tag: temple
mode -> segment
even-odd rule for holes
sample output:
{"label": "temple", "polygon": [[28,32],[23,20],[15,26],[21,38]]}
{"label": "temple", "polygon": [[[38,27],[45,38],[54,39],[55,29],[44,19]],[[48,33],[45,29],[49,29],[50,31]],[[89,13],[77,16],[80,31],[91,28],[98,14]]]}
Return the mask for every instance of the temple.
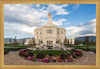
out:
{"label": "temple", "polygon": [[62,27],[63,28],[58,28],[57,25],[53,24],[52,20],[52,16],[50,12],[48,15],[48,19],[47,23],[43,26],[41,27],[43,28],[36,28],[34,31],[35,43],[38,44],[52,45],[54,45],[58,43],[59,44],[63,44],[64,42],[64,40],[66,36],[66,29]]}

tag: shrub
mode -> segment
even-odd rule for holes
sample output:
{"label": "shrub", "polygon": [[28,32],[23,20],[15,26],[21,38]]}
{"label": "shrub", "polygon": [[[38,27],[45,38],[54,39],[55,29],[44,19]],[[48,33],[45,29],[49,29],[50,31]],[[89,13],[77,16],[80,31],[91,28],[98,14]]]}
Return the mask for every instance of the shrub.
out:
{"label": "shrub", "polygon": [[9,50],[4,50],[4,54],[8,54]]}
{"label": "shrub", "polygon": [[72,56],[73,58],[77,58],[77,56],[73,54]]}
{"label": "shrub", "polygon": [[51,53],[49,53],[49,56],[53,56],[53,54]]}
{"label": "shrub", "polygon": [[29,56],[25,49],[19,51],[19,56],[29,57],[27,56]]}
{"label": "shrub", "polygon": [[42,59],[46,56],[44,54],[40,53],[38,53],[37,56],[38,59]]}
{"label": "shrub", "polygon": [[83,52],[76,49],[72,49],[73,53],[73,57],[74,57],[78,56],[79,57],[83,55],[82,53]]}
{"label": "shrub", "polygon": [[64,53],[60,55],[61,60],[62,59],[65,60],[65,58],[66,58]]}

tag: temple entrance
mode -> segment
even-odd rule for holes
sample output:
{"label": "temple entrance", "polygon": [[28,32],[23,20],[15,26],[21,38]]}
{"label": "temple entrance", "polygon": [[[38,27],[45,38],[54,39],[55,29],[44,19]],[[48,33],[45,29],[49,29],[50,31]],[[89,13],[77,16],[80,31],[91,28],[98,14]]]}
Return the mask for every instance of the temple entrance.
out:
{"label": "temple entrance", "polygon": [[53,41],[47,41],[47,45],[52,45],[53,43]]}

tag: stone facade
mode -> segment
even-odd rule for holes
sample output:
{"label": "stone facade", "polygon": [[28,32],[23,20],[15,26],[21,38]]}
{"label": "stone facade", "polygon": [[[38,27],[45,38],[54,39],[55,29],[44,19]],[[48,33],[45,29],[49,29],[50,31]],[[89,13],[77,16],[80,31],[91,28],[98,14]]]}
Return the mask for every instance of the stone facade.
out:
{"label": "stone facade", "polygon": [[24,45],[33,44],[34,44],[33,41],[33,39],[26,39]]}
{"label": "stone facade", "polygon": [[70,43],[68,44],[74,44],[75,43],[74,40],[75,42],[74,38],[70,38],[72,39],[68,39],[66,40]]}
{"label": "stone facade", "polygon": [[34,31],[35,43],[38,44],[42,44],[40,43],[47,45],[55,45],[56,43],[63,44],[66,36],[66,29],[62,27],[63,28],[58,28],[57,25],[53,24],[52,20],[52,16],[50,12],[48,15],[48,22],[43,26],[41,27],[43,28],[36,28]]}

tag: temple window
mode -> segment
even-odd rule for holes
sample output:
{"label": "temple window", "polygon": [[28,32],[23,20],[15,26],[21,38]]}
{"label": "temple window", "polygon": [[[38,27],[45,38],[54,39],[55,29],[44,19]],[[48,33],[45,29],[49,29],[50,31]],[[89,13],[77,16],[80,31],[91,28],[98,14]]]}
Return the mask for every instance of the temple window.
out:
{"label": "temple window", "polygon": [[58,30],[58,34],[61,34],[59,32]]}
{"label": "temple window", "polygon": [[51,29],[47,30],[48,35],[49,34],[52,34],[53,32],[53,30],[49,30]]}
{"label": "temple window", "polygon": [[63,34],[63,31],[60,32]]}

